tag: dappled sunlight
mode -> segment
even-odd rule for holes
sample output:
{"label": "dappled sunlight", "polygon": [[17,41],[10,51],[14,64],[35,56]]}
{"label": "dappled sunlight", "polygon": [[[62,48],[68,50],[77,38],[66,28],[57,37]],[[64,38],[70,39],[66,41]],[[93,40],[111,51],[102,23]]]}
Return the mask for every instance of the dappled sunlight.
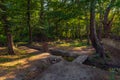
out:
{"label": "dappled sunlight", "polygon": [[[0,72],[1,73],[0,78],[0,80],[8,79],[12,79],[10,80],[15,79],[17,72],[20,72],[22,69],[22,71],[26,71],[27,73],[27,69],[29,69],[33,63],[34,62],[35,63],[37,61],[41,60],[50,56],[50,54],[48,53],[41,53],[36,55],[35,55],[29,58],[26,58],[13,61],[4,63],[0,63],[0,68],[2,71],[6,71],[8,73],[2,72]],[[5,74],[7,75],[4,75]]]}
{"label": "dappled sunlight", "polygon": [[75,47],[71,50],[83,50],[83,48],[87,48],[87,46],[83,46],[81,47]]}
{"label": "dappled sunlight", "polygon": [[[15,50],[15,54],[17,55],[0,55],[0,65],[2,63],[9,62],[22,59],[25,58],[27,58],[31,56],[35,55],[39,53],[41,53],[41,52],[35,49],[33,49],[23,46],[13,49]],[[6,52],[7,54],[7,51]]]}
{"label": "dappled sunlight", "polygon": [[28,63],[28,61],[32,61],[45,58],[51,55],[48,53],[43,53],[41,54],[35,55],[29,58],[22,59],[9,62],[4,63],[0,63],[0,66],[5,67],[15,66],[17,64],[22,64],[23,65]]}
{"label": "dappled sunlight", "polygon": [[83,46],[81,47],[76,47],[71,49],[70,51],[77,52],[79,54],[86,54],[90,55],[94,53],[95,49],[91,47]]}
{"label": "dappled sunlight", "polygon": [[86,45],[86,40],[83,40],[83,42],[80,42],[76,40],[71,42],[66,42],[59,44],[53,44],[55,45],[49,48],[51,50],[55,49],[68,51],[72,51],[73,53],[77,53],[76,52],[80,54],[91,54],[95,51],[93,47]]}
{"label": "dappled sunlight", "polygon": [[[120,0],[62,0],[0,0],[0,80],[109,80],[106,78],[102,78],[107,75],[104,75],[101,71],[105,70],[109,72],[109,69],[114,68],[120,68],[120,43],[119,45],[120,37],[120,12],[119,14],[120,8]],[[113,77],[120,74],[120,70],[112,70],[113,75],[109,75]],[[50,74],[48,70],[54,65],[58,65],[58,67],[53,67],[50,71],[53,75]],[[41,77],[47,75],[44,79]],[[102,69],[96,71],[97,68]],[[95,70],[93,75],[93,69]],[[52,79],[46,79],[50,77]],[[89,70],[91,66],[91,70]],[[116,80],[118,79],[113,79]]]}
{"label": "dappled sunlight", "polygon": [[61,46],[62,48],[62,46],[66,47],[70,46],[70,43],[66,43],[58,45]]}
{"label": "dappled sunlight", "polygon": [[3,55],[7,53],[6,48],[7,47],[0,47],[0,55]]}
{"label": "dappled sunlight", "polygon": [[81,42],[77,40],[72,41],[68,42],[61,40],[63,41],[57,42],[52,42],[48,45],[51,45],[49,49],[56,49],[69,50],[81,50],[82,48],[86,48],[88,46],[86,42],[86,40],[84,40]]}
{"label": "dappled sunlight", "polygon": [[5,78],[9,78],[9,80],[11,80],[15,78],[15,75],[11,75],[7,74],[7,75],[0,77],[0,80],[8,80]]}
{"label": "dappled sunlight", "polygon": [[28,53],[32,53],[37,51],[39,50],[29,48],[25,46],[20,46],[19,49],[27,51],[25,52]]}
{"label": "dappled sunlight", "polygon": [[0,50],[6,49],[6,47],[0,47]]}
{"label": "dappled sunlight", "polygon": [[15,56],[11,55],[2,55],[4,56],[0,56],[0,58],[4,58],[15,59],[20,57],[20,55],[13,55]]}

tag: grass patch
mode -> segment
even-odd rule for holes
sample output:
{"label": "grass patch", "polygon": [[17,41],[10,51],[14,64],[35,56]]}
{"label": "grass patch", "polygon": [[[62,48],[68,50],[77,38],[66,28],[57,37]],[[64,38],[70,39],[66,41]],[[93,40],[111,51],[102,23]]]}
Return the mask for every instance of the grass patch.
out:
{"label": "grass patch", "polygon": [[83,40],[82,42],[78,40],[74,40],[69,42],[65,41],[63,41],[57,42],[59,41],[55,42],[54,41],[54,45],[64,47],[77,47],[86,46],[90,46],[88,45],[86,40]]}

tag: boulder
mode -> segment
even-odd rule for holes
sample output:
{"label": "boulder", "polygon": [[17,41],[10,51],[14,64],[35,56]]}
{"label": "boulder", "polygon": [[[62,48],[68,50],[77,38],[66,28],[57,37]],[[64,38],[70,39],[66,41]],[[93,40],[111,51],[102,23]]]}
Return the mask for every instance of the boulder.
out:
{"label": "boulder", "polygon": [[[81,64],[72,63],[72,62],[61,61],[61,62],[55,64],[51,66],[44,72],[37,77],[36,78],[35,80],[110,80],[110,73],[106,71],[100,69],[94,68],[93,67]],[[114,79],[116,80],[120,80],[120,79]]]}

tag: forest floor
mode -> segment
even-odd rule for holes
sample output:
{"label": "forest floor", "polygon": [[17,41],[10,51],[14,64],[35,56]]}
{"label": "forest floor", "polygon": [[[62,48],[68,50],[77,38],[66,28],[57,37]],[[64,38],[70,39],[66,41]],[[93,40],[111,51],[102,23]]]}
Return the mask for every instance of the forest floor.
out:
{"label": "forest floor", "polygon": [[[0,80],[32,80],[39,74],[40,74],[51,65],[53,64],[47,65],[50,63],[46,60],[52,55],[48,52],[43,52],[42,50],[36,49],[34,48],[38,48],[42,49],[42,47],[41,43],[34,43],[32,46],[32,48],[28,46],[20,46],[16,48],[18,49],[15,49],[15,52],[18,54],[13,56],[9,55],[0,55]],[[90,55],[94,53],[94,49],[90,46],[87,46],[84,42],[80,43],[76,41],[72,42],[66,42],[62,41],[64,42],[49,42],[48,47],[50,49],[57,49],[67,51],[80,53],[78,54],[86,54]],[[0,48],[0,54],[6,54],[6,49],[1,47]],[[44,62],[46,63],[45,66],[43,62]],[[45,61],[43,61],[44,59]]]}
{"label": "forest floor", "polygon": [[[26,78],[25,80],[27,80],[27,78],[25,77],[29,75],[30,78],[30,76],[33,77],[37,76],[36,75],[35,73],[31,73],[31,71],[34,67],[35,65],[32,64],[40,64],[42,59],[43,59],[47,58],[46,59],[50,56],[52,55],[47,52],[43,52],[39,50],[31,48],[24,46],[19,46],[19,48],[18,46],[16,50],[15,48],[15,53],[17,53],[17,55],[0,55],[0,80],[12,80],[19,76],[20,77],[19,79],[16,80],[22,80],[20,78],[24,78],[22,77]],[[70,51],[87,54],[92,54],[94,51],[95,50],[91,47],[86,47],[84,43],[80,44],[77,42],[72,43],[68,42],[67,43],[61,42],[63,43],[57,42],[50,42],[49,45],[49,49],[58,49],[63,50]],[[0,48],[0,54],[5,54],[7,53],[5,48],[1,47]],[[34,43],[33,45],[38,47],[41,48],[41,43]],[[41,66],[42,65],[37,65],[37,67]]]}

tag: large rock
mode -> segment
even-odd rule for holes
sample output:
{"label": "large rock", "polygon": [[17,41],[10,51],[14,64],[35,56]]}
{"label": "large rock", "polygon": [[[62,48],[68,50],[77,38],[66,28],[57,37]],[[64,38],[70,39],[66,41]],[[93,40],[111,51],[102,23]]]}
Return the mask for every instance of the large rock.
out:
{"label": "large rock", "polygon": [[[91,67],[86,65],[73,63],[64,61],[62,61],[60,62],[55,64],[50,67],[41,75],[41,73],[38,77],[37,76],[35,80],[110,80],[110,73],[96,68]],[[120,79],[116,79],[114,80],[118,80]]]}

